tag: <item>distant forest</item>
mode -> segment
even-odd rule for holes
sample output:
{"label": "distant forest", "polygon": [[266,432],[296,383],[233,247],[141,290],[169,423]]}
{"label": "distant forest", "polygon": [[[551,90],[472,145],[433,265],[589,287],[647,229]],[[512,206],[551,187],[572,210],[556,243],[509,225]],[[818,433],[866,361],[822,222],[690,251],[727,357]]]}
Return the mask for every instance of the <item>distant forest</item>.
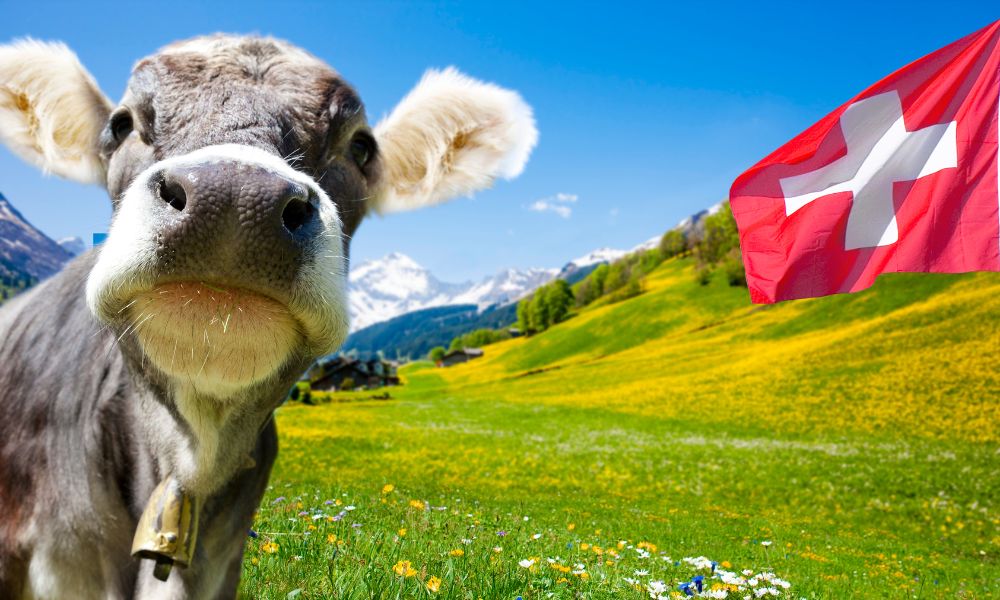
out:
{"label": "distant forest", "polygon": [[37,283],[37,279],[20,271],[11,265],[0,259],[0,303]]}
{"label": "distant forest", "polygon": [[370,358],[382,351],[386,359],[423,359],[434,346],[448,347],[454,338],[476,329],[498,329],[508,327],[516,321],[516,303],[496,308],[492,308],[480,313],[475,305],[458,305],[430,308],[405,314],[384,322],[372,325],[349,336],[341,352],[348,354],[355,354],[360,358]]}

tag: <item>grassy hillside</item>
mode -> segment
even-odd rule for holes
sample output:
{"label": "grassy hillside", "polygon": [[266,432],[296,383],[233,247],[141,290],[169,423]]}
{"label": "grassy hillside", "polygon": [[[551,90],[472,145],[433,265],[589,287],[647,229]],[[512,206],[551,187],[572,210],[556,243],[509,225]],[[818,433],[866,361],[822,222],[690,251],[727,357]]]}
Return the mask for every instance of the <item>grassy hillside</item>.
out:
{"label": "grassy hillside", "polygon": [[[290,406],[278,411],[283,449],[244,566],[244,592],[250,597],[283,597],[628,598],[666,597],[699,573],[718,593],[743,598],[731,584],[743,569],[753,570],[757,585],[794,598],[984,598],[1000,595],[1000,334],[1000,275],[888,276],[866,293],[763,307],[749,306],[745,291],[720,282],[697,286],[689,262],[672,259],[647,278],[645,294],[615,305],[594,305],[543,334],[488,346],[485,358],[443,371],[420,363],[403,371],[408,385],[393,391],[394,399],[312,407]],[[714,560],[731,583],[714,578],[699,556]],[[768,571],[791,583],[790,590],[758,578]]]}

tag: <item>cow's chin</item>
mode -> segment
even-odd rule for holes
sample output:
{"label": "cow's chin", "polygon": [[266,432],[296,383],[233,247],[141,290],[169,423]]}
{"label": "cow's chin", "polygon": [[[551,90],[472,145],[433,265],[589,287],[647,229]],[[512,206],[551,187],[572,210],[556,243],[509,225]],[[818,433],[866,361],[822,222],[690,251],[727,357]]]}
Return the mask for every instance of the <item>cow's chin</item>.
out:
{"label": "cow's chin", "polygon": [[149,362],[179,383],[209,395],[220,396],[231,395],[273,377],[294,352],[302,337],[298,323],[287,307],[272,299],[244,289],[221,287],[199,282],[162,284],[137,295],[127,309],[130,330],[124,335],[135,334]]}

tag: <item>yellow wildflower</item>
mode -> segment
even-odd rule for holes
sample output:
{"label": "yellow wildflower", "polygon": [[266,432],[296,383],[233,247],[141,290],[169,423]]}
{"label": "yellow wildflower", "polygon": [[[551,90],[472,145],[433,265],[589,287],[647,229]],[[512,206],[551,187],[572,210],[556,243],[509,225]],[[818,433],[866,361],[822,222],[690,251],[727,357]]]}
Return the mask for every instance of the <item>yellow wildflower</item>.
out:
{"label": "yellow wildflower", "polygon": [[261,550],[266,553],[272,554],[277,552],[279,548],[278,544],[274,542],[268,541],[261,545]]}
{"label": "yellow wildflower", "polygon": [[394,565],[393,570],[397,576],[405,577],[407,578],[415,576],[417,572],[412,566],[411,562],[401,560]]}
{"label": "yellow wildflower", "polygon": [[393,484],[387,484],[383,486],[382,490],[382,494],[388,494],[392,492],[395,488]]}
{"label": "yellow wildflower", "polygon": [[426,504],[420,500],[414,499],[409,502],[409,505],[413,508],[422,510],[426,509]]}
{"label": "yellow wildflower", "polygon": [[584,551],[589,550],[590,546],[590,544],[586,543],[581,543],[580,545],[580,549]]}
{"label": "yellow wildflower", "polygon": [[449,552],[449,555],[453,557],[459,557],[464,556],[464,550],[459,548],[460,549],[455,549]]}
{"label": "yellow wildflower", "polygon": [[332,544],[336,543],[337,539],[336,535],[331,533],[327,535],[327,540],[328,544]]}
{"label": "yellow wildflower", "polygon": [[400,528],[397,533],[398,537],[402,538],[406,536],[407,532],[407,528]]}
{"label": "yellow wildflower", "polygon": [[431,592],[435,593],[439,591],[442,581],[439,577],[433,576],[427,580],[426,585],[426,589]]}
{"label": "yellow wildflower", "polygon": [[569,531],[573,531],[574,530],[576,526],[574,523],[569,523],[571,524],[568,524],[567,528]]}

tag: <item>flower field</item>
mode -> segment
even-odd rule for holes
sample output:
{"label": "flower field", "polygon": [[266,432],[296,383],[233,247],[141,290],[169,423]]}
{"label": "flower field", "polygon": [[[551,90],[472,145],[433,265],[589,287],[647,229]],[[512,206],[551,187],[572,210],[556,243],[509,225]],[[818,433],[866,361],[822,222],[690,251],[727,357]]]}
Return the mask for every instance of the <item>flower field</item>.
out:
{"label": "flower field", "polygon": [[668,261],[646,281],[646,293],[615,305],[593,306],[543,334],[487,346],[486,358],[445,370],[417,363],[401,371],[407,385],[392,389],[392,401],[368,400],[366,394],[347,395],[349,401],[317,406],[288,405],[277,412],[282,452],[247,548],[241,592],[248,598],[967,598],[1000,597],[1000,339],[1000,276],[893,276],[861,294],[759,308],[748,305],[744,292],[716,282],[704,289],[694,284],[688,263]]}

